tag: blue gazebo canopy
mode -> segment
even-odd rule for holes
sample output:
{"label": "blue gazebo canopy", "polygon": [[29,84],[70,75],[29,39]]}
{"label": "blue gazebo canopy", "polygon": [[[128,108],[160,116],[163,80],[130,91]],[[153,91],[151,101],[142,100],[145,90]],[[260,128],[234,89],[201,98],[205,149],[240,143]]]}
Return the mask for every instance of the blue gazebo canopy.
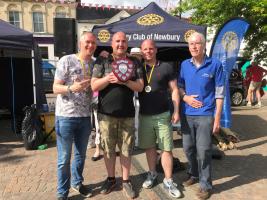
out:
{"label": "blue gazebo canopy", "polygon": [[126,33],[128,39],[128,43],[129,47],[133,47],[140,46],[141,42],[145,39],[153,39],[156,43],[158,47],[187,47],[186,39],[192,32],[197,31],[202,33],[206,36],[206,27],[192,24],[178,18],[170,15],[159,7],[156,3],[152,2],[149,5],[139,12],[127,18],[117,22],[110,24],[106,25],[96,26],[93,29],[93,33],[95,33],[97,37],[99,46],[110,46],[111,39],[113,34],[119,31],[122,31]]}
{"label": "blue gazebo canopy", "polygon": [[32,50],[33,46],[33,34],[29,32],[25,31],[10,24],[0,19],[0,48],[11,49],[19,49]]}

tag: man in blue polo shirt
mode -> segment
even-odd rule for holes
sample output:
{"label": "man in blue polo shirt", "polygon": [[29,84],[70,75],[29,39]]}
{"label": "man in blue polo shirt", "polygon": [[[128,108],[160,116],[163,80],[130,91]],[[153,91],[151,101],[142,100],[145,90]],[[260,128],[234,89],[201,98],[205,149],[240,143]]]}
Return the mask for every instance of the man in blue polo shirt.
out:
{"label": "man in blue polo shirt", "polygon": [[182,108],[181,128],[183,135],[183,147],[189,163],[189,168],[188,170],[189,178],[182,184],[186,187],[196,183],[199,181],[200,186],[196,196],[200,199],[206,199],[210,197],[212,188],[211,171],[211,154],[212,142],[211,135],[219,132],[221,114],[224,96],[224,86],[223,69],[220,61],[213,58],[210,58],[205,55],[205,38],[201,33],[195,32],[188,39],[189,50],[193,58],[184,61],[181,66],[179,81],[179,88],[182,101],[183,99]]}

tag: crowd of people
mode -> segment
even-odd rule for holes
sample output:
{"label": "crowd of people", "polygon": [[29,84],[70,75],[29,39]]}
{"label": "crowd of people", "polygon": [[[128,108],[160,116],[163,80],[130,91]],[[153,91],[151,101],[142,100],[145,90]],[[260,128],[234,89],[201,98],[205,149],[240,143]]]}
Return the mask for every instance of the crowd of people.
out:
{"label": "crowd of people", "polygon": [[[91,132],[91,122],[90,117],[92,112],[96,123],[96,151],[92,158],[93,162],[99,159],[100,151],[102,151],[107,172],[107,177],[103,182],[100,193],[107,194],[113,190],[116,184],[115,169],[117,148],[119,152],[122,178],[122,187],[127,197],[134,199],[137,195],[130,179],[131,158],[135,145],[145,151],[149,171],[142,185],[144,189],[152,188],[157,180],[156,164],[157,160],[157,149],[161,150],[161,162],[164,174],[163,187],[171,197],[178,198],[182,196],[182,192],[173,180],[173,139],[171,123],[181,122],[181,131],[183,135],[183,148],[188,161],[188,179],[184,180],[182,184],[185,188],[199,182],[199,188],[195,195],[200,199],[208,199],[212,191],[211,163],[212,134],[218,134],[220,127],[220,118],[222,110],[224,95],[224,79],[222,66],[220,61],[214,58],[210,58],[205,55],[205,38],[201,33],[195,32],[188,39],[189,50],[192,57],[182,62],[179,75],[175,72],[173,66],[157,59],[157,46],[153,40],[144,40],[139,48],[134,48],[129,55],[127,51],[128,43],[125,33],[119,31],[113,35],[111,43],[112,53],[104,53],[94,60],[93,55],[96,48],[96,36],[90,32],[85,32],[80,36],[79,47],[80,51],[76,54],[68,55],[61,58],[56,70],[53,91],[57,94],[56,111],[56,126],[58,159],[57,166],[58,170],[57,198],[63,200],[68,198],[69,189],[71,188],[83,196],[88,197],[92,196],[92,188],[85,187],[83,183],[84,179],[83,172],[89,136]],[[71,163],[72,145],[74,149],[74,158]],[[141,105],[138,113],[135,108],[137,103]],[[170,98],[172,103],[172,112],[170,112]],[[139,120],[139,127],[135,126]]]}

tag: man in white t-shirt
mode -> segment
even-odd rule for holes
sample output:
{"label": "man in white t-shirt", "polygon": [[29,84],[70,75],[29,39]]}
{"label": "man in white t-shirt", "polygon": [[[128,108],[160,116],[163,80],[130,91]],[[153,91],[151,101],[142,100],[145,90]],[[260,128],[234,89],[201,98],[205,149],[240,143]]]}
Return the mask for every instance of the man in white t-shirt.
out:
{"label": "man in white t-shirt", "polygon": [[[90,69],[93,64],[93,60],[92,57],[96,48],[96,38],[94,34],[90,32],[84,32],[81,37],[79,43],[80,51],[76,54],[66,55],[60,59],[56,70],[53,88],[54,93],[57,94],[56,109],[56,118],[55,125],[57,137],[57,142],[58,160],[57,164],[58,172],[58,181],[57,194],[58,200],[63,200],[67,199],[70,187],[85,197],[91,197],[92,193],[91,189],[85,187],[82,183],[84,179],[82,175],[84,166],[89,135],[91,131],[90,116],[91,89],[90,88]],[[70,166],[72,147],[73,142],[74,144],[74,158],[71,167]]]}

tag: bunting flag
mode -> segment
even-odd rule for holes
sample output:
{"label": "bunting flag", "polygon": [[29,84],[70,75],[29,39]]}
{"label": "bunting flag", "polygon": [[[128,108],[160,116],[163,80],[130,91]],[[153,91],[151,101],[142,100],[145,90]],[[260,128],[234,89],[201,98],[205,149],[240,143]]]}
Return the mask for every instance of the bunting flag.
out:
{"label": "bunting flag", "polygon": [[230,128],[232,124],[231,107],[230,95],[229,88],[229,77],[231,73],[233,67],[236,61],[240,47],[240,45],[249,26],[248,22],[241,18],[233,18],[225,23],[219,30],[214,38],[210,53],[210,56],[219,59],[222,63],[225,79],[225,86],[226,90],[223,108],[221,119],[221,126],[226,128]]}
{"label": "bunting flag", "polygon": [[81,3],[84,3],[86,7],[88,4],[92,4],[92,7],[94,7],[98,8],[100,6],[95,6],[97,5],[96,3],[97,1],[98,5],[100,4],[107,8],[113,8],[117,9],[118,7],[121,9],[126,9],[130,10],[133,9],[138,8],[139,10],[147,6],[149,3],[154,2],[158,4],[162,9],[169,11],[177,6],[179,2],[178,0],[156,0],[152,1],[148,0],[144,1],[136,0],[98,0],[99,1],[91,0],[81,0]]}
{"label": "bunting flag", "polygon": [[93,0],[82,0],[79,2],[74,1],[76,0],[31,0],[33,1],[41,3],[42,2],[46,3],[49,2],[63,4],[69,4],[70,8],[75,8],[79,7],[86,8],[84,7],[95,8],[97,11],[100,7],[103,11],[106,7],[109,11],[111,8],[116,9],[122,9],[120,10],[126,9],[130,11],[131,10],[140,10],[147,6],[148,4],[152,2],[156,2],[162,9],[166,11],[170,11],[175,8],[178,4],[178,0],[159,0],[153,1],[127,0],[112,0],[114,1],[106,0],[101,0],[97,1]]}

